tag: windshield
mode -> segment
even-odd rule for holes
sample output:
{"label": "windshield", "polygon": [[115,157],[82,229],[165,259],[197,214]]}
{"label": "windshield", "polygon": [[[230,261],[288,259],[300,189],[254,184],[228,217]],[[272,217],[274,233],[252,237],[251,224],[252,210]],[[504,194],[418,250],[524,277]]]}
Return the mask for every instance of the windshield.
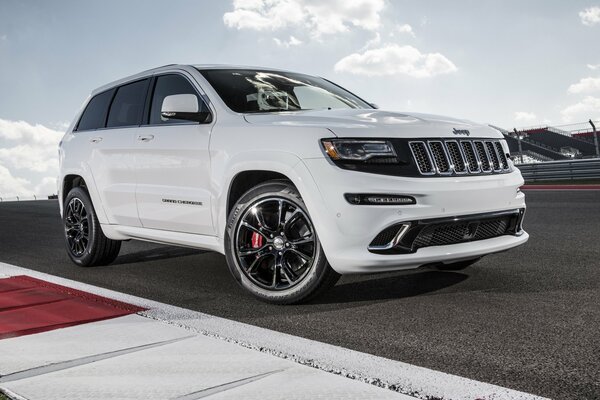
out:
{"label": "windshield", "polygon": [[288,111],[324,109],[354,108],[369,109],[373,107],[358,97],[338,86],[324,79],[295,73],[267,71],[232,69],[205,70],[199,69],[202,74],[216,91],[229,108],[236,112],[242,113]]}

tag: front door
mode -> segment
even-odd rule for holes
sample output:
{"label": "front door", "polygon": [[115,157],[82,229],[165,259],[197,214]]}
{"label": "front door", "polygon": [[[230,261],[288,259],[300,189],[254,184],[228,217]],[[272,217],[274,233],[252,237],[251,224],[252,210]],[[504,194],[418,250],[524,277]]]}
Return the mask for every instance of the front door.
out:
{"label": "front door", "polygon": [[207,235],[215,235],[212,220],[209,172],[210,164],[208,148],[212,124],[201,124],[194,122],[161,118],[160,112],[163,100],[166,96],[180,94],[196,94],[199,104],[204,104],[190,80],[185,76],[177,74],[169,74],[156,77],[149,112],[148,125],[141,127],[138,132],[136,138],[135,166],[136,170],[136,195],[138,214],[143,227],[148,228]]}

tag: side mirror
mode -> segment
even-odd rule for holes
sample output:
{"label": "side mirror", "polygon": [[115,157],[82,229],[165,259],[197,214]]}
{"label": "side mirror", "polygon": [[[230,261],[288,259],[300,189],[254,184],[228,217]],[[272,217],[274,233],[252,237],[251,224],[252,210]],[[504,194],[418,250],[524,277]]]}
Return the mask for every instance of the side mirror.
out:
{"label": "side mirror", "polygon": [[193,121],[203,123],[207,123],[211,121],[211,114],[207,111],[200,110],[200,107],[197,96],[193,94],[179,94],[177,95],[171,95],[164,98],[161,108],[161,116],[166,119],[176,119]]}

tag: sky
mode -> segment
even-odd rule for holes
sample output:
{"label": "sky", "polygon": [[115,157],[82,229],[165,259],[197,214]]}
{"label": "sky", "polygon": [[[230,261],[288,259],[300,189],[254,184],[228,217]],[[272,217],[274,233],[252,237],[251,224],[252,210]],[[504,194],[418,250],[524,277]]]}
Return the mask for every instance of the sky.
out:
{"label": "sky", "polygon": [[57,143],[91,90],[106,83],[146,69],[172,63],[224,63],[280,68],[326,77],[386,110],[442,114],[508,128],[546,124],[560,125],[600,119],[600,0],[585,1],[533,0],[419,0],[237,0],[165,1],[142,0],[62,1],[0,0],[0,197],[46,195],[56,192]]}

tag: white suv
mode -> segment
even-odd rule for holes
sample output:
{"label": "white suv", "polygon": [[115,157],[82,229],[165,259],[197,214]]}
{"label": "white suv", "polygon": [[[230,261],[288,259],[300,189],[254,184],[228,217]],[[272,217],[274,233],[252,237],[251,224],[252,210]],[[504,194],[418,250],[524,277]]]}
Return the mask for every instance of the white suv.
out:
{"label": "white suv", "polygon": [[326,79],[278,70],[227,66],[168,65],[120,80],[93,91],[60,143],[59,195],[68,255],[79,266],[107,265],[116,258],[123,240],[135,239],[206,249],[225,254],[231,273],[246,290],[264,301],[281,304],[303,302],[334,284],[340,275],[412,269],[427,265],[448,269],[462,269],[487,254],[500,252],[525,243],[529,236],[521,229],[525,206],[521,173],[514,167],[502,134],[492,128],[462,120],[436,116],[383,111]]}

